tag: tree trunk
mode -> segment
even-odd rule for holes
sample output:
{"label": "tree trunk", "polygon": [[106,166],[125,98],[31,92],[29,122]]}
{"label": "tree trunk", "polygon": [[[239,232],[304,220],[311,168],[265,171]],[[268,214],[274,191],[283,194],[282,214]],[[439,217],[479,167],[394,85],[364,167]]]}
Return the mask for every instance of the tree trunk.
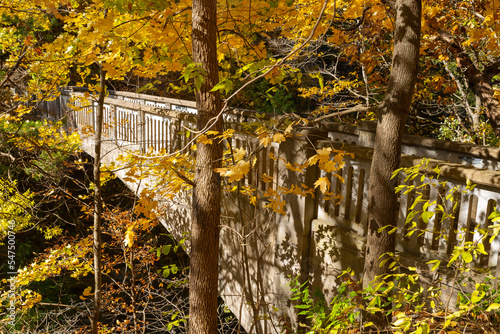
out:
{"label": "tree trunk", "polygon": [[[222,152],[222,145],[219,140],[214,140],[212,144],[197,144],[195,174],[193,194],[191,238],[190,271],[190,297],[189,330],[191,334],[210,333],[217,333],[218,281],[218,265],[221,199],[221,182],[220,175],[213,170],[221,166]],[[196,91],[196,100],[198,112],[197,121],[198,129],[202,130],[209,124],[213,124],[209,130],[222,133],[222,118],[217,116],[221,109],[221,102],[219,92],[209,92],[219,82],[216,42],[217,27],[216,22],[216,0],[194,0],[192,6],[192,33],[193,61],[206,71],[206,75],[200,89]]]}
{"label": "tree trunk", "polygon": [[480,100],[485,109],[489,121],[497,137],[500,137],[500,101],[494,96],[493,83],[493,78],[500,73],[500,60],[497,60],[484,68],[481,72],[470,57],[463,49],[461,45],[456,41],[452,35],[447,32],[438,29],[439,37],[448,44],[448,50],[454,55],[458,68],[460,68],[464,75],[468,83],[470,88],[473,92]]}
{"label": "tree trunk", "polygon": [[[394,35],[394,47],[391,72],[388,85],[387,94],[379,107],[378,117],[373,160],[370,172],[369,217],[366,253],[364,266],[363,285],[367,286],[379,276],[389,272],[388,263],[380,267],[380,259],[383,254],[394,251],[395,245],[395,234],[388,234],[392,226],[396,226],[398,214],[398,204],[395,192],[395,180],[391,180],[392,172],[399,167],[401,152],[401,141],[414,90],[417,75],[419,55],[421,20],[421,0],[396,0],[396,23]],[[383,312],[374,315],[370,315],[368,320],[373,322],[379,329],[388,325]],[[379,232],[382,227],[386,228]]]}
{"label": "tree trunk", "polygon": [[479,71],[470,58],[466,53],[460,51],[456,56],[457,65],[462,71],[469,84],[469,86],[477,97],[478,97],[484,107],[489,121],[492,126],[496,136],[500,138],[500,103],[494,95],[492,80],[494,75],[498,74],[500,66],[500,62],[486,68],[483,72]]}
{"label": "tree trunk", "polygon": [[94,138],[95,142],[94,151],[94,168],[93,172],[94,182],[94,218],[93,241],[94,267],[94,304],[92,318],[92,323],[91,334],[98,334],[98,323],[101,305],[101,297],[102,293],[101,288],[102,277],[101,268],[102,268],[101,261],[101,228],[102,204],[100,174],[101,151],[104,101],[105,97],[105,73],[101,66],[100,71],[100,90],[98,100],[97,109],[95,115],[95,134]]}

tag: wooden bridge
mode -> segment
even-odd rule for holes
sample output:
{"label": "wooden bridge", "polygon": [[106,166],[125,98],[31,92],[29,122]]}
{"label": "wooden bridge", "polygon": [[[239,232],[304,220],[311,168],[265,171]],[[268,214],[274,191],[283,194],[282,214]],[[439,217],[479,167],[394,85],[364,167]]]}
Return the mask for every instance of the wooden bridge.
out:
{"label": "wooden bridge", "polygon": [[[220,258],[220,294],[247,330],[263,333],[278,332],[282,322],[295,322],[295,312],[290,302],[289,276],[310,280],[312,286],[321,288],[326,296],[330,296],[338,284],[337,275],[350,266],[357,274],[362,273],[365,239],[367,228],[368,184],[375,124],[367,122],[355,127],[324,122],[316,128],[300,129],[302,137],[288,139],[280,144],[273,143],[257,153],[257,161],[243,183],[254,187],[259,191],[302,183],[312,188],[320,170],[309,167],[305,173],[297,173],[285,168],[283,161],[302,164],[315,152],[314,147],[330,145],[355,154],[353,159],[348,158],[342,172],[345,183],[333,176],[330,181],[335,194],[343,196],[340,202],[327,201],[318,190],[314,197],[284,196],[286,201],[285,214],[257,213],[267,204],[262,202],[253,205],[234,194],[224,195]],[[451,211],[451,200],[445,196],[450,189],[458,189],[453,198],[458,204],[456,214],[440,223],[438,213],[430,218],[427,224],[419,220],[417,225],[427,231],[421,235],[405,236],[408,229],[405,224],[413,199],[411,194],[400,196],[397,248],[403,262],[422,270],[422,278],[425,283],[424,271],[428,269],[427,260],[449,256],[454,246],[469,241],[478,241],[481,236],[476,230],[492,224],[488,219],[490,213],[500,208],[500,149],[405,135],[402,148],[402,166],[418,165],[423,157],[431,158],[430,166],[440,165],[441,171],[439,181],[446,181],[446,186],[424,187],[424,196]],[[168,153],[189,149],[190,140],[184,128],[195,128],[195,102],[121,92],[111,91],[105,101],[104,124],[104,163],[115,161],[117,156],[129,151],[164,151]],[[85,98],[83,93],[68,89],[55,99],[42,105],[46,118],[69,117],[71,123],[83,134],[88,127],[94,127],[96,102]],[[177,238],[190,231],[190,193],[180,192],[174,201],[163,202],[161,215],[163,225]],[[225,126],[237,130],[233,141],[234,147],[247,147],[247,153],[258,147],[258,140],[244,130],[240,124],[255,121],[251,112],[234,110],[225,114]],[[488,254],[479,259],[477,265],[490,268],[496,276],[500,275],[500,236],[487,243],[485,248]],[[155,184],[155,180],[131,181],[123,170],[116,174],[136,193]],[[92,154],[93,137],[83,136],[83,149]],[[415,185],[436,181],[423,176],[409,182]],[[266,183],[260,176],[264,173],[274,178],[274,183]],[[478,185],[472,190],[465,192],[468,180]],[[73,98],[79,107],[76,111],[69,107]],[[269,153],[273,153],[277,159],[269,159]],[[445,276],[441,284],[447,285]]]}

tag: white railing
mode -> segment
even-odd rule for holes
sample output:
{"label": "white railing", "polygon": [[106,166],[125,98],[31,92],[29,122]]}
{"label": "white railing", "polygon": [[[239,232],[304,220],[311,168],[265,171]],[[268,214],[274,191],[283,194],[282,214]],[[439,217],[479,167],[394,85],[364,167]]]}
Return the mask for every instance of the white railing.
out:
{"label": "white railing", "polygon": [[[399,215],[397,234],[397,250],[425,260],[449,258],[455,245],[462,245],[467,241],[478,241],[481,235],[476,229],[485,229],[493,223],[487,218],[494,210],[500,210],[500,172],[476,169],[477,168],[435,160],[429,162],[430,170],[436,166],[440,166],[441,172],[438,180],[432,172],[432,181],[426,176],[422,180],[419,176],[414,181],[409,181],[409,185],[435,184],[422,189],[423,196],[443,208],[454,217],[440,222],[442,216],[438,212],[426,223],[416,215],[417,228],[426,231],[422,234],[417,232],[408,237],[410,227],[405,222],[416,196],[413,192],[400,196]],[[342,173],[345,182],[341,182],[335,177],[330,178],[335,195],[342,195],[342,200],[337,203],[322,200],[323,196],[319,195],[319,208],[317,217],[313,227],[315,231],[326,226],[342,229],[361,238],[366,235],[368,216],[368,183],[372,150],[353,145],[343,145],[344,150],[354,153],[355,159],[348,159]],[[500,275],[500,237],[497,236],[491,243],[487,237],[484,242],[488,255],[483,255],[477,265],[491,268],[496,275]],[[408,167],[421,163],[421,157],[402,155],[402,166]],[[476,185],[473,190],[467,190],[468,180]],[[450,191],[455,188],[453,197],[446,198]],[[456,203],[456,212],[452,214],[452,207]],[[419,205],[414,210],[421,210],[423,206]],[[445,182],[445,186],[438,185],[438,182]],[[400,184],[404,184],[402,175]],[[432,205],[428,210],[434,210]]]}
{"label": "white railing", "polygon": [[[145,151],[149,150],[158,152],[162,150],[171,153],[183,148],[189,149],[185,130],[193,128],[194,124],[194,115],[169,109],[183,107],[182,101],[176,100],[176,105],[166,102],[157,101],[152,103],[150,99],[134,99],[115,94],[105,99],[103,119],[103,129],[104,139],[108,141],[115,141],[120,147]],[[84,93],[72,92],[68,95],[63,91],[60,99],[76,106],[70,112],[72,123],[79,131],[95,127],[95,122],[94,112],[98,102],[86,99]],[[192,103],[186,103],[185,109],[191,108]]]}

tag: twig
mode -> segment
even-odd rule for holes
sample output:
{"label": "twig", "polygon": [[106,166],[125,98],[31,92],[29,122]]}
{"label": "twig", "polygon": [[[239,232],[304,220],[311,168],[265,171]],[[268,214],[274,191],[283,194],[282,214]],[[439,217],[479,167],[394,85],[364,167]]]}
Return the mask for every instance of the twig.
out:
{"label": "twig", "polygon": [[326,119],[327,119],[348,114],[358,112],[370,112],[368,111],[376,112],[377,108],[375,107],[368,107],[360,105],[357,105],[344,111],[338,112],[337,112],[319,117],[309,122],[314,123],[318,123]]}
{"label": "twig", "polygon": [[194,187],[195,187],[195,183],[184,175],[179,171],[175,169],[172,167],[170,167],[172,171],[176,173],[176,175],[180,178],[185,182]]}
{"label": "twig", "polygon": [[38,303],[38,305],[47,306],[53,306],[64,307],[69,308],[84,314],[86,316],[90,319],[90,314],[86,311],[77,307],[70,305],[58,303],[48,303],[40,302],[42,303]]}

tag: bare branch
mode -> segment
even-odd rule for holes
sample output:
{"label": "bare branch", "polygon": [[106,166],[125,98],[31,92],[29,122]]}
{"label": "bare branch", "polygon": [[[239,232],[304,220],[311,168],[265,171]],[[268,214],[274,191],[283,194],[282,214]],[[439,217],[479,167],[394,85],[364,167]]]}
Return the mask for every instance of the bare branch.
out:
{"label": "bare branch", "polygon": [[313,120],[309,122],[314,123],[318,123],[327,119],[344,115],[357,112],[372,112],[376,113],[378,108],[374,107],[368,107],[360,105],[357,105],[353,107],[343,111],[333,113],[316,118]]}

